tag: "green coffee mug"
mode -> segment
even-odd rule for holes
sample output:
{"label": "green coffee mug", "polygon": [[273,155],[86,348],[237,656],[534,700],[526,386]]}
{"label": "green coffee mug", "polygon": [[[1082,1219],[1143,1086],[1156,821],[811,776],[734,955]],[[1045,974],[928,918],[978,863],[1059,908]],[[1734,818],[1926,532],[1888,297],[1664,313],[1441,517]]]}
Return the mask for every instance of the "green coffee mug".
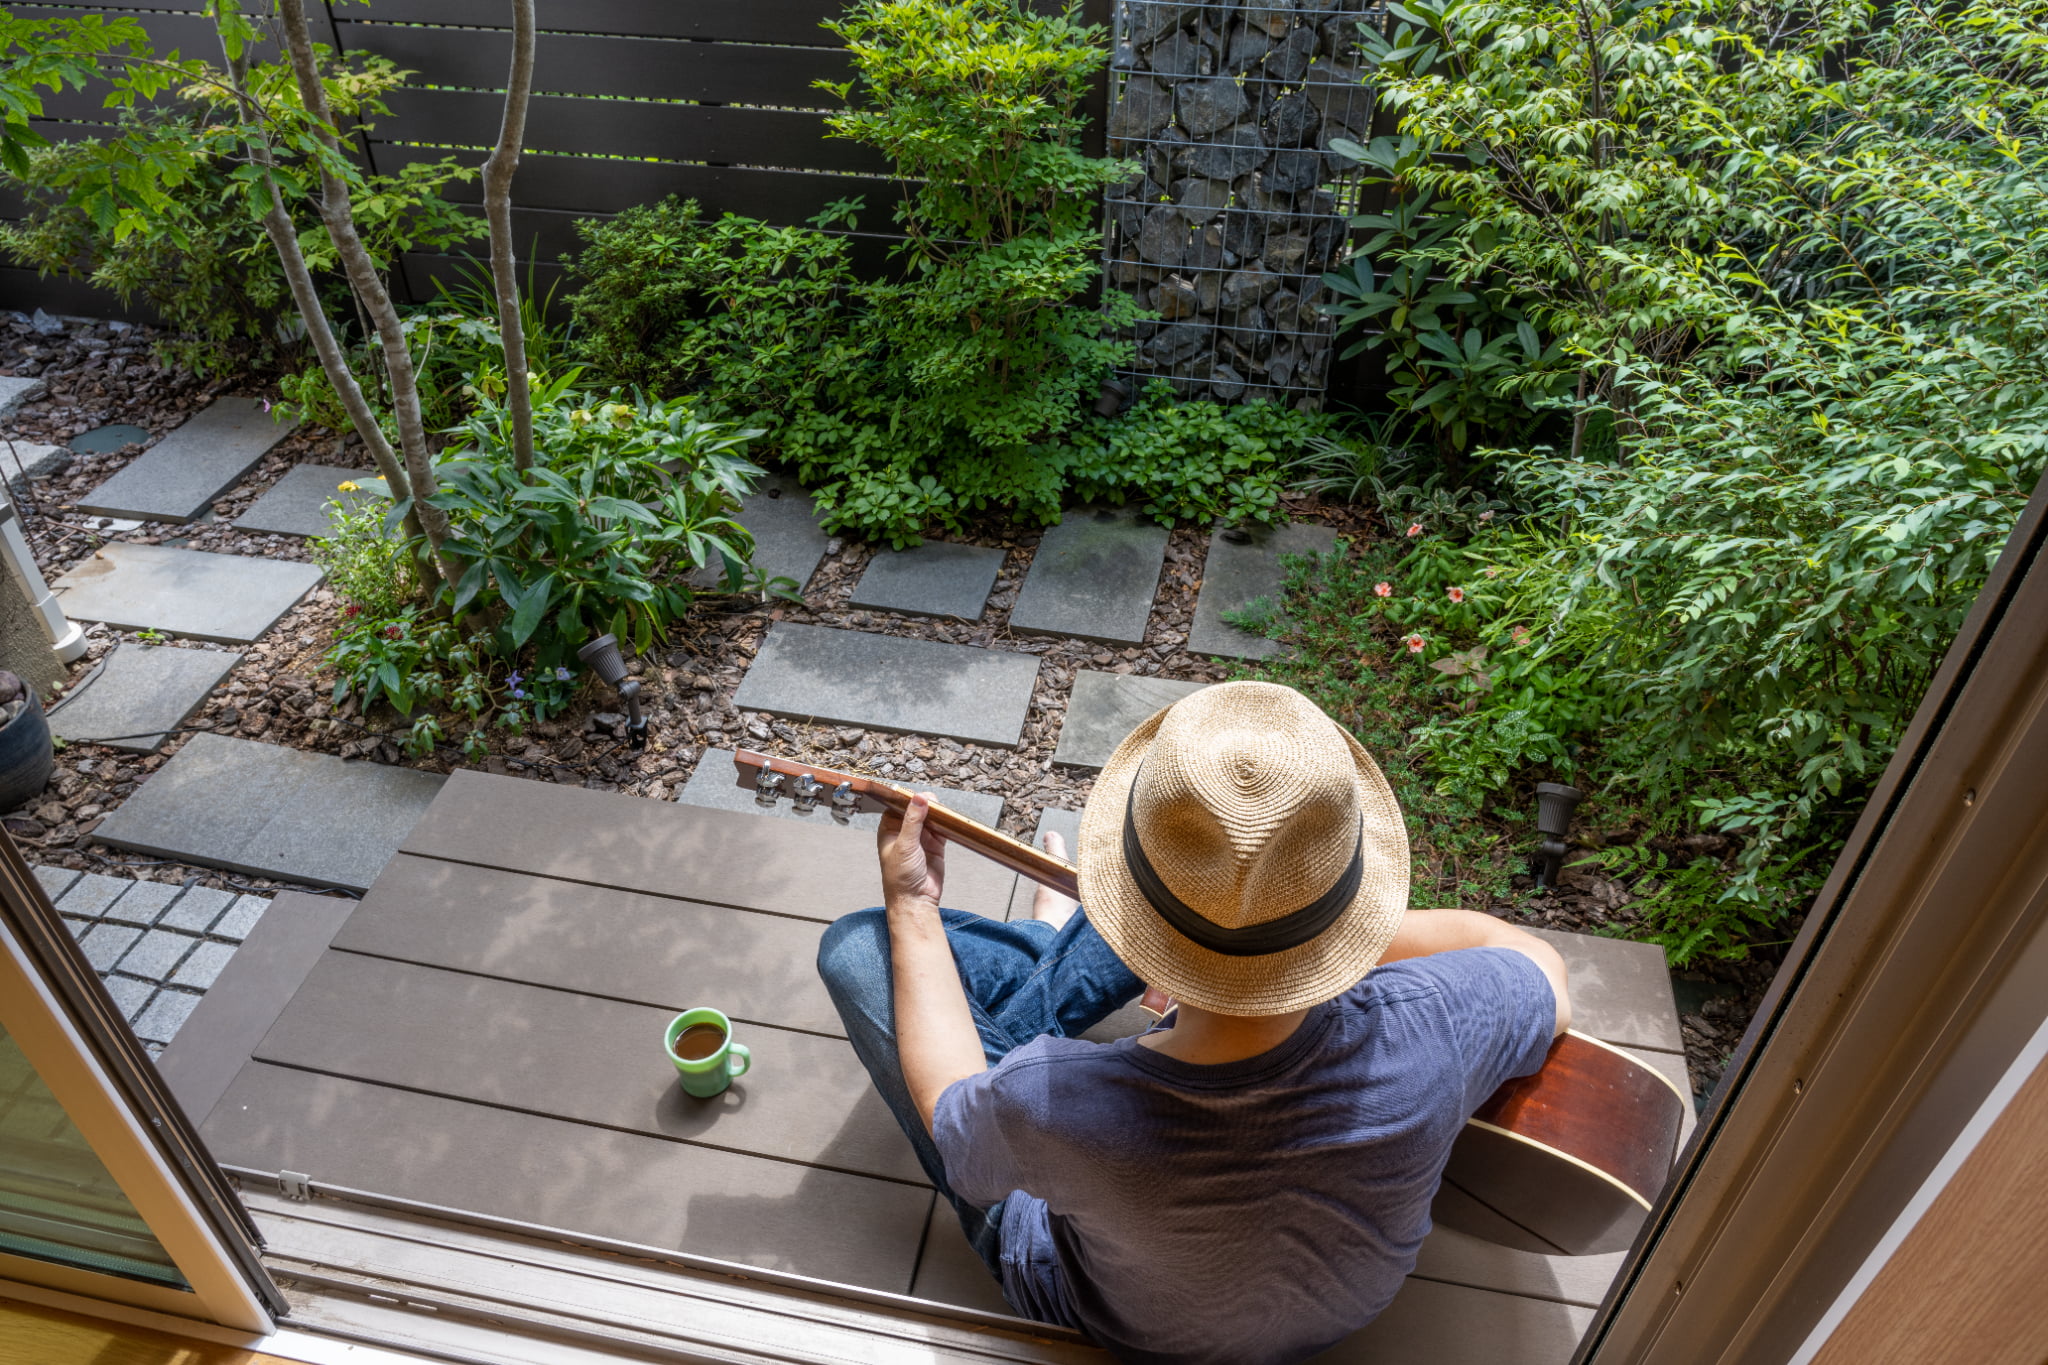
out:
{"label": "green coffee mug", "polygon": [[[751,1064],[750,1051],[745,1045],[731,1041],[731,1021],[720,1011],[710,1008],[692,1008],[678,1015],[669,1023],[665,1032],[665,1050],[678,1071],[683,1089],[690,1095],[702,1098],[713,1097],[725,1091],[733,1078],[746,1074]],[[683,1036],[694,1028],[716,1029],[718,1035],[714,1041],[709,1033],[701,1033],[686,1041]],[[683,1041],[683,1051],[678,1051],[678,1042]]]}

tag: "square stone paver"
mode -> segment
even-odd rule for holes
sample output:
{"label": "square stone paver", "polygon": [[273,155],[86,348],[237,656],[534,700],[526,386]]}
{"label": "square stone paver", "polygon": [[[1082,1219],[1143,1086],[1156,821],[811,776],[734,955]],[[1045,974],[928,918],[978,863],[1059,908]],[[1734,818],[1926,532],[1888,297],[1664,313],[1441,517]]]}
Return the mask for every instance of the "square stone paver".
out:
{"label": "square stone paver", "polygon": [[113,543],[103,547],[52,584],[67,616],[132,630],[147,629],[228,643],[250,643],[259,637],[321,580],[322,572],[310,564],[137,544]]}
{"label": "square stone paver", "polygon": [[214,926],[210,932],[215,936],[240,941],[246,939],[270,905],[270,899],[258,895],[246,894],[238,899],[233,907]]}
{"label": "square stone paver", "polygon": [[1002,549],[929,541],[911,550],[879,550],[875,553],[849,600],[853,607],[975,620],[981,616],[1006,555]]}
{"label": "square stone paver", "polygon": [[178,887],[171,884],[138,880],[128,883],[128,889],[101,915],[106,921],[148,927],[156,924],[164,910],[178,895]]}
{"label": "square stone paver", "polygon": [[133,881],[86,872],[77,878],[57,901],[57,907],[63,915],[97,919],[125,892],[134,885]]}
{"label": "square stone paver", "polygon": [[774,624],[734,696],[739,709],[1014,747],[1020,738],[1039,664],[1037,656],[782,622]]}
{"label": "square stone paver", "polygon": [[232,652],[123,643],[103,659],[101,669],[87,685],[70,693],[49,715],[51,732],[72,743],[103,743],[113,748],[136,752],[150,752],[163,743],[167,732],[184,723],[199,709],[210,692],[244,656]]}
{"label": "square stone paver", "polygon": [[143,930],[133,927],[101,923],[93,926],[79,941],[88,961],[98,972],[108,972],[142,935]]}
{"label": "square stone paver", "polygon": [[159,992],[135,1024],[136,1033],[147,1042],[168,1043],[199,1003],[201,996],[172,989],[166,989]]}
{"label": "square stone paver", "polygon": [[206,933],[236,899],[234,892],[195,886],[187,889],[158,921],[161,927],[176,929],[195,934]]}
{"label": "square stone paver", "polygon": [[124,1018],[132,1024],[143,1011],[158,989],[157,983],[118,975],[103,976],[104,985]]}
{"label": "square stone paver", "polygon": [[[333,532],[328,504],[334,500],[350,506],[380,496],[382,485],[374,471],[344,469],[325,465],[304,464],[290,470],[233,523],[237,530],[321,538]],[[365,486],[352,493],[341,492],[337,486],[345,481]]]}
{"label": "square stone paver", "polygon": [[57,902],[81,875],[79,871],[51,866],[36,866],[33,872],[45,893],[53,903]]}
{"label": "square stone paver", "polygon": [[199,941],[194,938],[163,929],[151,929],[115,965],[123,974],[160,982],[169,978],[176,967]]}
{"label": "square stone paver", "polygon": [[46,381],[39,377],[0,376],[0,420],[11,418],[27,403],[43,396],[47,389]]}
{"label": "square stone paver", "polygon": [[[768,578],[785,577],[794,581],[800,593],[823,558],[829,536],[821,529],[809,494],[789,478],[771,474],[744,502],[736,518],[755,538],[754,565]],[[712,564],[692,576],[691,582],[700,588],[722,584],[723,564]]]}
{"label": "square stone paver", "polygon": [[1233,531],[1219,530],[1211,535],[1201,587],[1186,647],[1192,653],[1251,659],[1269,657],[1282,648],[1277,641],[1237,629],[1223,620],[1224,612],[1237,610],[1262,597],[1277,600],[1285,577],[1281,555],[1323,555],[1335,549],[1337,535],[1331,527],[1295,522],[1284,527],[1251,529],[1248,540],[1232,540]]}
{"label": "square stone paver", "polygon": [[199,943],[181,963],[170,980],[170,984],[202,991],[211,988],[236,950],[236,945],[204,940]]}
{"label": "square stone paver", "polygon": [[[758,804],[751,789],[739,787],[730,749],[708,749],[675,799],[684,804],[751,813],[772,814],[819,823],[837,823],[823,803],[809,815],[797,815],[788,799],[778,799],[772,809]],[[999,824],[1004,804],[998,795],[892,778],[886,779],[908,789],[930,793],[936,801],[993,829]],[[881,818],[875,813],[856,813],[849,818],[848,827],[873,830]]]}
{"label": "square stone paver", "polygon": [[318,885],[366,889],[446,780],[440,775],[310,753],[260,742],[204,733],[197,735],[96,829],[96,838],[113,847]]}
{"label": "square stone paver", "polygon": [[207,509],[215,497],[236,483],[294,427],[273,421],[261,400],[247,397],[223,397],[215,400],[86,496],[78,504],[80,510],[112,516],[176,522],[189,521]]}
{"label": "square stone paver", "polygon": [[1053,762],[1099,770],[1130,731],[1159,710],[1202,688],[1205,684],[1153,677],[1113,674],[1084,670],[1077,672],[1053,758]]}
{"label": "square stone paver", "polygon": [[1077,509],[1043,535],[1008,620],[1012,629],[1024,633],[1073,636],[1110,643],[1142,643],[1163,566],[1169,532],[1163,527],[1139,521],[1134,513],[1097,509]]}

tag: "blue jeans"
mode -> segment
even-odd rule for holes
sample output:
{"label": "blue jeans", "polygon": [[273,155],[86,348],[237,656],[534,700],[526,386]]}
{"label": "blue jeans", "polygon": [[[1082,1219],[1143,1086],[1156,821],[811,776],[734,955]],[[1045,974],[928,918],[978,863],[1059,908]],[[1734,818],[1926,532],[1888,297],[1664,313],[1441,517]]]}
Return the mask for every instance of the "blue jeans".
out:
{"label": "blue jeans", "polygon": [[[1144,984],[1121,962],[1078,909],[1058,931],[1040,920],[1002,922],[967,912],[941,910],[942,919],[987,1061],[993,1065],[1013,1049],[1042,1034],[1074,1037],[1142,993]],[[889,938],[884,909],[872,908],[846,915],[827,928],[820,943],[817,967],[844,1023],[851,1044],[905,1133],[936,1190],[954,1206],[970,1243],[999,1280],[1001,1202],[985,1210],[956,1196],[946,1181],[942,1159],[909,1095],[898,1057]]]}

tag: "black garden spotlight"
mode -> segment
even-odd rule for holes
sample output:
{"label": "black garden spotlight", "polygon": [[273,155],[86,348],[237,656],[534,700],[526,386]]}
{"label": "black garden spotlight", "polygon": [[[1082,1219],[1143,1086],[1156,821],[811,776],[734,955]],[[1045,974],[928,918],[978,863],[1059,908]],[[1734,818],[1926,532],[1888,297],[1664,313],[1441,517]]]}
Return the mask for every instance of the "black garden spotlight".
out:
{"label": "black garden spotlight", "polygon": [[1543,839],[1530,863],[1536,889],[1542,890],[1556,885],[1568,849],[1565,841],[1574,809],[1584,795],[1578,789],[1562,784],[1544,782],[1537,785],[1537,829]]}
{"label": "black garden spotlight", "polygon": [[640,702],[641,682],[629,675],[616,637],[608,633],[579,648],[578,657],[602,679],[614,687],[628,712],[628,747],[636,752],[645,748],[648,740],[648,723]]}

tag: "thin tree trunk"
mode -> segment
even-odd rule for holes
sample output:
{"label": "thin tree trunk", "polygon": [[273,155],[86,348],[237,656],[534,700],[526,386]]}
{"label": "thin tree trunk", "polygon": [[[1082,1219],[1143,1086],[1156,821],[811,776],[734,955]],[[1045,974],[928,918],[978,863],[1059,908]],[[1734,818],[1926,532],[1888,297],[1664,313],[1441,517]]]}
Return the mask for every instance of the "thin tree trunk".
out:
{"label": "thin tree trunk", "polygon": [[529,376],[514,257],[511,217],[511,187],[522,145],[535,55],[535,17],[533,0],[513,0],[513,50],[499,139],[482,172],[483,195],[490,237],[491,261],[506,372],[507,396],[513,422],[513,452],[516,469],[529,470],[534,463],[533,432]]}
{"label": "thin tree trunk", "polygon": [[[265,174],[271,204],[262,221],[280,261],[299,312],[327,380],[337,394],[356,431],[370,453],[395,502],[411,497],[410,482],[350,367],[328,319],[298,241],[296,231],[274,177]],[[275,165],[266,137],[250,116],[252,106],[246,91],[246,57],[227,61],[243,125],[251,129],[251,157],[266,173]],[[406,521],[408,533],[419,535],[416,518],[409,512]]]}
{"label": "thin tree trunk", "polygon": [[[446,513],[426,502],[439,488],[426,440],[415,372],[398,312],[353,222],[351,199],[346,182],[323,166],[320,213],[351,286],[375,325],[392,392],[393,408],[419,523],[443,578],[452,584],[461,576],[461,565],[448,557],[443,548],[449,525]],[[330,106],[317,67],[302,0],[279,0],[287,50],[306,111],[312,116],[333,156],[343,155]]]}

